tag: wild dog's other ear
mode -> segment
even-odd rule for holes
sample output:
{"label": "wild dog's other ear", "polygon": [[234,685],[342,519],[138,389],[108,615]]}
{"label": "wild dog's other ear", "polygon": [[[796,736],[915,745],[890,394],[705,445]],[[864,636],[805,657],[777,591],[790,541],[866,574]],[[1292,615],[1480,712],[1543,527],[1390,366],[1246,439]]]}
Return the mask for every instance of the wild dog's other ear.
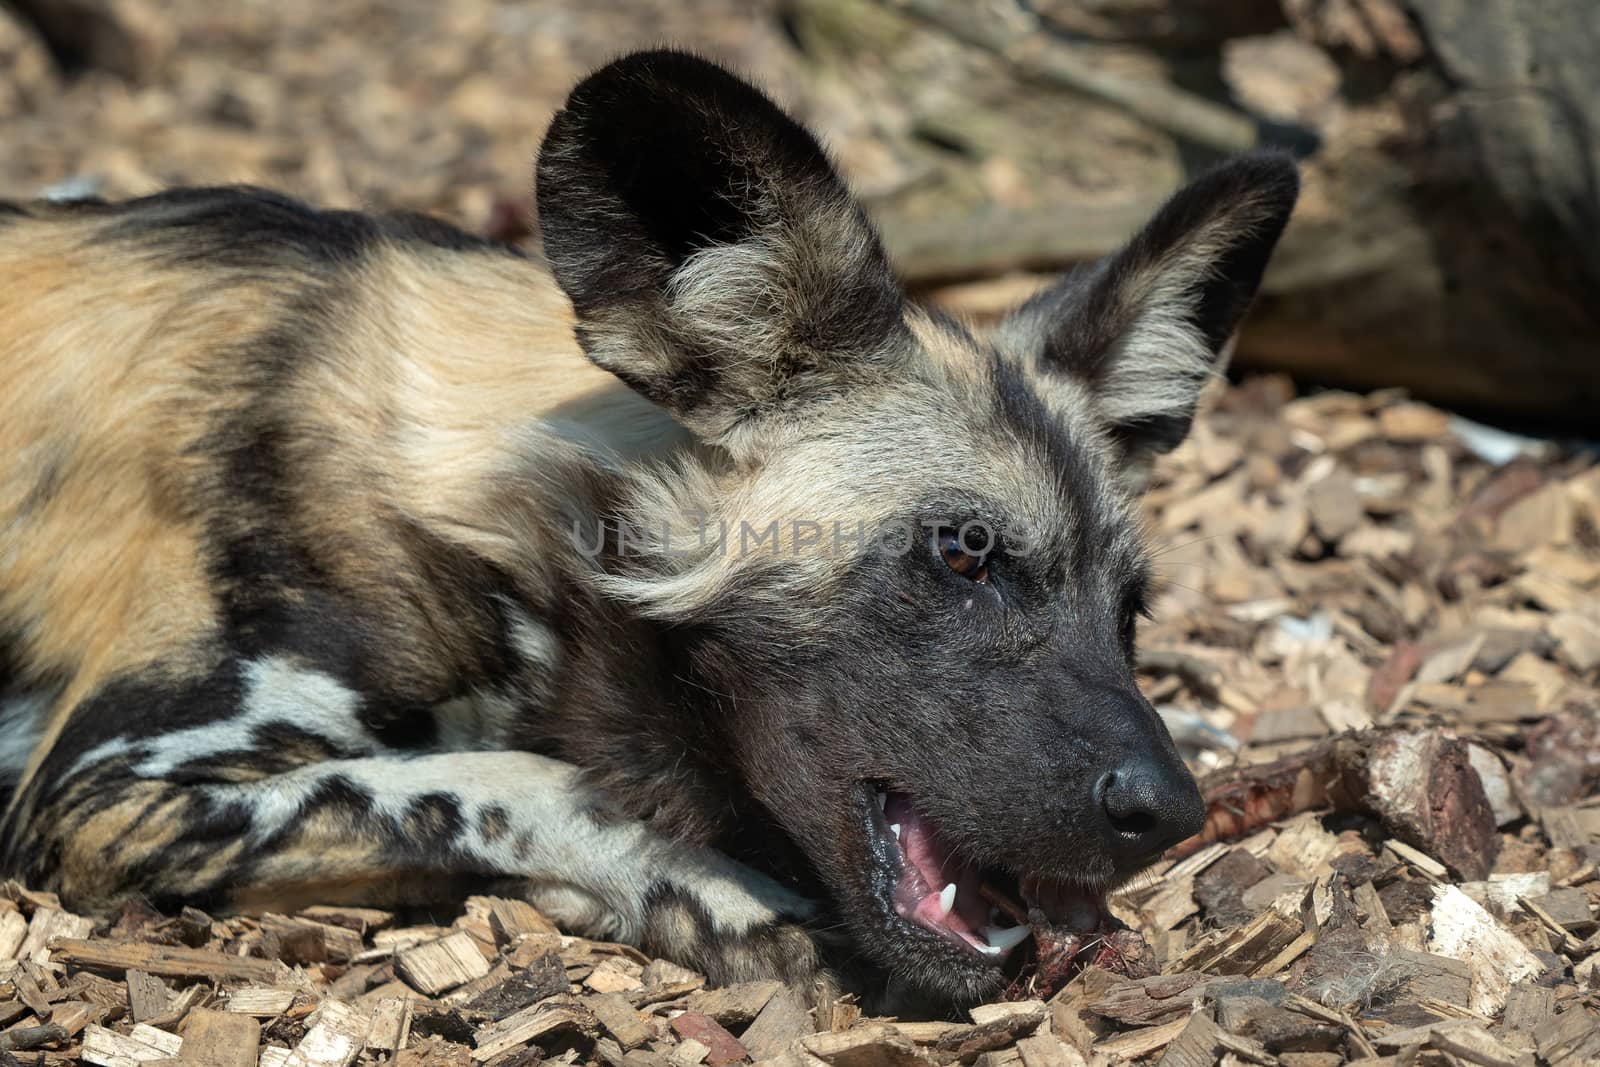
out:
{"label": "wild dog's other ear", "polygon": [[1042,363],[1083,382],[1122,453],[1125,480],[1131,489],[1142,488],[1153,458],[1176,447],[1189,432],[1202,386],[1217,369],[1218,356],[1251,303],[1298,195],[1298,171],[1288,155],[1264,152],[1246,155],[1224,163],[1177,192],[1127,245],[1084,274],[1072,276],[1019,309],[1010,328],[1028,330],[1036,346],[1042,337]]}
{"label": "wild dog's other ear", "polygon": [[852,378],[881,372],[900,352],[902,295],[870,223],[813,137],[759,91],[708,61],[669,50],[626,55],[576,86],[544,139],[537,168],[537,198],[545,253],[577,312],[579,338],[590,358],[666,408],[699,435],[739,448],[753,427],[845,390]]}

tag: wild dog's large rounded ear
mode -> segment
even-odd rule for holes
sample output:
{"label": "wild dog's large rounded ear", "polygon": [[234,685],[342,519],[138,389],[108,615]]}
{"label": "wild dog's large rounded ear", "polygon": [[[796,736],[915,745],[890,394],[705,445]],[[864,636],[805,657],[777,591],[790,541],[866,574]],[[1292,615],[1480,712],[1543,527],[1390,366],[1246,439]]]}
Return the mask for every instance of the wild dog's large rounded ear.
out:
{"label": "wild dog's large rounded ear", "polygon": [[762,93],[712,63],[673,50],[631,54],[601,69],[576,86],[545,138],[537,167],[537,196],[545,253],[577,312],[579,338],[590,358],[669,410],[699,435],[737,447],[753,424],[795,415],[812,401],[844,391],[857,375],[879,375],[901,352],[902,295],[868,219],[835,172],[817,141]]}
{"label": "wild dog's large rounded ear", "polygon": [[1177,192],[1126,246],[1088,270],[1071,276],[1024,305],[1004,326],[1037,350],[1045,367],[1066,374],[1086,388],[1119,450],[1125,484],[1142,489],[1154,456],[1176,447],[1189,432],[1202,386],[1218,369],[1218,357],[1255,296],[1270,257],[1298,196],[1298,173],[1290,156],[1261,151],[1226,162]]}

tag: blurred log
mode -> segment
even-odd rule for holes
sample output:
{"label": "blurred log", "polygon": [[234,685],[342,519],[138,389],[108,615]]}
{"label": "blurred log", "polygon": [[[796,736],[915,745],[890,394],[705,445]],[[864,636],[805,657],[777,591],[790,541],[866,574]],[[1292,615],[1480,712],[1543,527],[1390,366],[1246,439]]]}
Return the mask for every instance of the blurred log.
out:
{"label": "blurred log", "polygon": [[1246,150],[1256,144],[1256,124],[1248,117],[1231,108],[1158,80],[1130,78],[1100,67],[1048,32],[1019,7],[1013,20],[1001,20],[973,5],[936,0],[890,0],[892,5],[909,11],[972,45],[997,54],[1023,77],[1042,80],[1112,104],[1158,128],[1225,153]]}
{"label": "blurred log", "polygon": [[[1359,388],[1398,386],[1445,406],[1591,433],[1600,394],[1600,241],[1600,64],[1600,29],[1590,0],[1287,0],[1273,14],[1260,5],[1170,4],[1133,0],[1045,4],[1038,15],[955,0],[878,0],[884,18],[895,12],[910,29],[892,40],[902,57],[923,38],[962,41],[974,59],[969,70],[930,42],[924,61],[877,62],[916,129],[983,131],[984,116],[997,133],[942,144],[937,161],[951,190],[990,192],[939,199],[922,176],[909,192],[873,198],[890,255],[916,289],[1018,271],[1053,271],[1103,255],[1125,240],[1185,177],[1264,132],[1304,144],[1305,193],[1235,353],[1235,366],[1289,371],[1303,380]],[[1170,138],[1180,166],[1107,137],[1074,99],[1106,103]],[[1095,168],[1094,182],[1078,190],[1059,176],[1062,163]],[[997,162],[1021,195],[996,196],[993,175]],[[1197,41],[1213,56],[1210,73],[1195,69]],[[949,84],[925,88],[931,70],[948,71]],[[1052,92],[1063,98],[1053,126],[1046,103]],[[1019,133],[1014,117],[1026,113],[1031,127]]]}

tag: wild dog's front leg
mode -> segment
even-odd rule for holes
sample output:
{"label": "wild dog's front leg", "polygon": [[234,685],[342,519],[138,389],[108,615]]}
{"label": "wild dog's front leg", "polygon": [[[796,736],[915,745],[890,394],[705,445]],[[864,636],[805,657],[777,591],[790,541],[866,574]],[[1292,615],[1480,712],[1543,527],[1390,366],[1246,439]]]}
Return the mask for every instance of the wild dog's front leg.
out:
{"label": "wild dog's front leg", "polygon": [[439,893],[439,881],[454,876],[525,881],[528,897],[570,930],[629,942],[703,971],[716,981],[806,976],[816,967],[815,948],[801,924],[811,913],[810,904],[769,879],[711,850],[672,843],[637,821],[607,818],[592,805],[572,766],[522,751],[405,755],[388,754],[315,763],[249,782],[126,780],[108,797],[106,781],[96,783],[92,808],[58,821],[77,830],[52,844],[74,865],[99,864],[105,878],[123,880],[123,888],[165,898],[216,898],[238,907],[280,909],[336,899],[416,899]]}
{"label": "wild dog's front leg", "polygon": [[[375,849],[379,865],[525,878],[528,896],[567,928],[626,941],[701,969],[719,981],[806,974],[815,968],[815,950],[799,923],[811,914],[810,904],[765,877],[709,849],[681,845],[662,838],[637,821],[608,818],[595,809],[572,767],[555,760],[521,752],[482,752],[335,761],[265,782],[218,791],[253,808],[252,838],[267,843],[293,839],[295,847],[261,857],[248,882],[263,887],[294,883],[300,864],[322,864],[318,841],[304,841],[307,817],[320,822],[330,813],[353,822]],[[327,800],[331,782],[344,797]]]}

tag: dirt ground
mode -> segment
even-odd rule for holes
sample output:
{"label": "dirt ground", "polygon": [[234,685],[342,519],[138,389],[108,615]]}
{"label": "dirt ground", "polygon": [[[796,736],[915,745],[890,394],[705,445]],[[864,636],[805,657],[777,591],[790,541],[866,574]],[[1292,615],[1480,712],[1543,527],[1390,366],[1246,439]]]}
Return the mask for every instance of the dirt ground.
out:
{"label": "dirt ground", "polygon": [[[49,897],[13,884],[0,897],[0,1062],[128,1064],[174,1059],[220,1067],[371,1063],[854,1064],[1325,1064],[1600,1064],[1600,469],[1593,454],[1497,432],[1391,392],[1303,394],[1285,377],[1262,376],[1216,389],[1191,439],[1160,465],[1147,507],[1163,588],[1142,635],[1141,680],[1207,783],[1212,812],[1206,833],[1114,897],[1114,913],[1149,946],[1143,960],[1104,959],[1063,986],[1024,982],[968,1019],[928,1023],[864,1017],[851,997],[766,983],[709,991],[700,977],[624,948],[564,936],[523,904],[477,897],[438,926],[405,926],[388,914],[332,907],[297,916],[74,916]],[[54,192],[130,196],[175,183],[260,182],[330,206],[427,210],[474,230],[523,235],[533,155],[550,112],[584,69],[638,43],[691,42],[758,71],[813,112],[830,106],[794,81],[783,26],[750,3],[401,3],[168,3],[159,12],[129,4],[129,33],[153,59],[138,86],[100,71],[63,81],[40,45],[0,13],[0,198]],[[869,140],[845,138],[844,167],[868,181],[882,169]],[[999,278],[980,292],[1032,285]]]}

